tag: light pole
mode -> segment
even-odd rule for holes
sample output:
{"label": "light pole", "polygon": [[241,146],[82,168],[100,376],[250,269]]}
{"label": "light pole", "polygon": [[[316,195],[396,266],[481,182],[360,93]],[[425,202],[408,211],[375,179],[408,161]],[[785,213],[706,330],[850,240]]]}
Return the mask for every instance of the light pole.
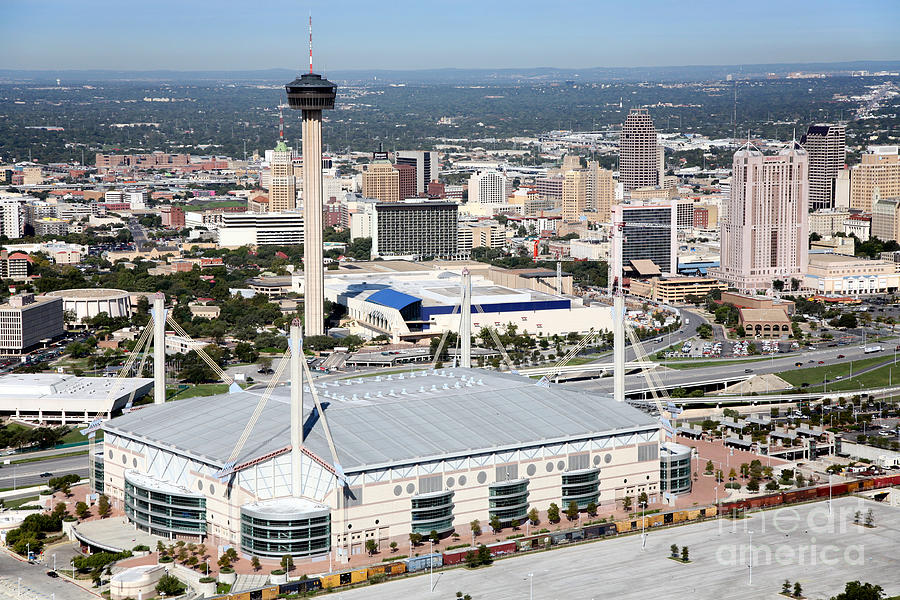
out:
{"label": "light pole", "polygon": [[645,527],[646,515],[645,517],[646,510],[646,506],[647,506],[646,502],[640,502],[639,504],[642,508],[641,522],[642,526],[641,545],[641,550],[644,551],[645,549],[646,538]]}
{"label": "light pole", "polygon": [[56,553],[54,553],[52,554],[53,562],[53,569],[54,573],[57,569],[56,568]]}
{"label": "light pole", "polygon": [[749,556],[748,569],[749,567],[748,575],[749,579],[748,583],[752,586],[752,572],[753,560],[752,541],[752,537],[753,531],[749,531]]}
{"label": "light pole", "polygon": [[532,572],[528,574],[528,576],[530,580],[530,600],[533,600],[533,581],[534,573]]}
{"label": "light pole", "polygon": [[828,500],[829,515],[833,514],[832,513],[832,474],[833,473],[829,472],[829,502]]}
{"label": "light pole", "polygon": [[429,577],[430,585],[430,593],[433,593],[433,565],[434,561],[433,552],[433,540],[429,539],[430,545],[429,562],[430,570],[430,579]]}
{"label": "light pole", "polygon": [[717,510],[716,515],[717,520],[719,517],[719,512],[718,491],[718,485],[716,485],[714,489],[715,491],[715,505]]}

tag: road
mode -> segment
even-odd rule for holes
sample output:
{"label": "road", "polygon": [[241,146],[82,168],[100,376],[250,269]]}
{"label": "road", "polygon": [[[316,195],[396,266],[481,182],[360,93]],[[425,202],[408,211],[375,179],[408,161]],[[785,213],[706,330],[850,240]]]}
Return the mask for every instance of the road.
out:
{"label": "road", "polygon": [[[751,369],[753,374],[774,373],[796,368],[795,363],[803,361],[807,367],[817,366],[818,361],[823,361],[827,365],[846,363],[863,358],[870,358],[874,356],[882,356],[886,362],[892,360],[893,352],[886,352],[867,356],[859,345],[847,345],[782,356],[775,355],[771,358],[760,360],[758,356],[745,358],[746,364],[728,364],[680,370],[658,370],[657,375],[661,383],[671,388],[718,380],[724,377],[743,377],[745,369]],[[584,389],[609,393],[613,393],[613,382],[612,377],[592,380],[571,382],[566,384]],[[626,375],[626,392],[643,390],[646,386],[646,380],[642,374]],[[880,343],[887,348],[894,348],[895,339]],[[715,362],[704,358],[701,362]],[[843,359],[836,358],[840,354],[844,355]],[[729,362],[735,359],[720,359]]]}
{"label": "road", "polygon": [[[49,478],[42,478],[39,474],[47,472],[52,473],[54,477],[72,473],[85,477],[89,475],[88,457],[86,453],[84,455],[49,459],[21,464],[2,465],[0,469],[0,489],[6,489],[18,488],[42,484],[47,482]],[[4,457],[3,460],[10,459],[13,457]]]}
{"label": "road", "polygon": [[[49,566],[41,564],[30,564],[12,557],[4,551],[0,551],[0,600],[50,600],[52,596],[57,600],[96,600],[97,596],[62,578],[52,578],[46,575]],[[65,566],[58,555],[58,569]],[[52,559],[50,559],[50,568],[52,568]]]}
{"label": "road", "polygon": [[148,239],[142,226],[138,222],[136,218],[132,218],[127,221],[127,226],[132,235],[135,246],[137,250],[141,250],[144,244],[148,242]]}

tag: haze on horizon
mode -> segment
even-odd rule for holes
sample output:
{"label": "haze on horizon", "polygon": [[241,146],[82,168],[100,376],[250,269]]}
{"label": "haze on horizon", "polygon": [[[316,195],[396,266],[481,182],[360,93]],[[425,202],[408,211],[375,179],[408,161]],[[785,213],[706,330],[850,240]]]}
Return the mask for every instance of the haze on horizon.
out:
{"label": "haze on horizon", "polygon": [[492,2],[461,0],[453,4],[402,0],[393,3],[272,0],[263,2],[190,0],[122,4],[103,0],[6,0],[0,43],[5,68],[27,70],[245,70],[304,67],[307,62],[307,17],[312,12],[317,70],[558,67],[565,68],[751,64],[900,59],[900,41],[895,32],[900,19],[900,4],[894,0],[874,0],[860,5],[832,0],[760,1],[739,3],[698,0],[689,7],[663,0],[641,0],[633,3],[576,1],[558,3],[532,0]]}

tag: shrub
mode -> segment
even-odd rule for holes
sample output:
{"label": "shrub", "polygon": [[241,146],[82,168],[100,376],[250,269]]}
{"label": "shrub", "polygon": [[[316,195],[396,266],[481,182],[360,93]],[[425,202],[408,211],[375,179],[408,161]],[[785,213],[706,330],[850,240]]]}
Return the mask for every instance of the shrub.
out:
{"label": "shrub", "polygon": [[177,596],[183,593],[186,587],[183,583],[174,576],[166,574],[161,577],[155,588],[157,593],[166,595],[167,596]]}
{"label": "shrub", "polygon": [[213,577],[204,576],[206,577],[202,577],[199,579],[199,583],[213,583],[217,580]]}
{"label": "shrub", "polygon": [[140,544],[133,547],[132,551],[137,552],[141,552],[148,551],[150,550],[149,546],[141,544]]}
{"label": "shrub", "polygon": [[271,575],[276,575],[276,576],[285,574],[285,571],[282,569],[276,569],[274,570],[270,571]]}

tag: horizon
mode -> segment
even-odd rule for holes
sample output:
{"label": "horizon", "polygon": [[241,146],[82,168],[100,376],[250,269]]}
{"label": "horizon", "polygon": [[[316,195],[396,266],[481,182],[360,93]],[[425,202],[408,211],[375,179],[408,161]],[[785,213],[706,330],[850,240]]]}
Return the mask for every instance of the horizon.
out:
{"label": "horizon", "polygon": [[[313,14],[314,64],[317,71],[418,71],[438,69],[560,69],[564,70],[625,69],[893,61],[900,60],[900,43],[891,24],[900,21],[900,4],[886,0],[875,0],[864,7],[851,7],[834,0],[800,0],[788,4],[765,0],[750,7],[701,0],[688,10],[661,0],[644,0],[639,7],[574,1],[559,7],[535,1],[484,3],[463,0],[448,11],[441,6],[408,1],[388,7],[352,0],[336,5],[318,0],[301,3],[272,0],[262,8],[237,1],[180,3],[173,0],[129,7],[127,14],[105,0],[86,0],[75,5],[63,0],[7,0],[6,34],[0,37],[0,50],[10,71],[250,71],[275,69],[303,69],[307,63],[307,17]],[[37,23],[41,39],[35,44],[35,28],[11,26],[17,23]],[[284,41],[294,31],[293,44]],[[283,29],[271,28],[276,21]]]}

